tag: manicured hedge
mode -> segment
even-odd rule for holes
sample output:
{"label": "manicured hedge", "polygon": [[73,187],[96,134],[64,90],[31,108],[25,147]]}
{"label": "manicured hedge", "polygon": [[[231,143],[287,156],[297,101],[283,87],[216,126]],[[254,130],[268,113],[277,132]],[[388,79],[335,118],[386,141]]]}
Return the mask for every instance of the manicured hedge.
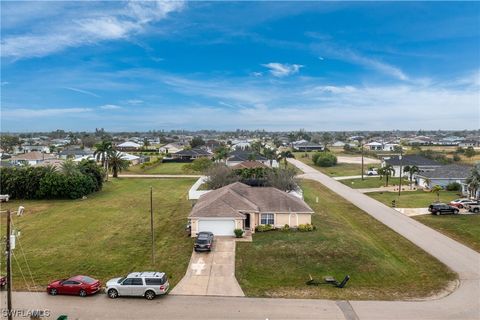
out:
{"label": "manicured hedge", "polygon": [[103,183],[103,173],[101,168],[96,165],[94,161],[83,161],[77,165],[78,171],[74,174],[70,175],[66,175],[49,167],[26,167],[0,168],[0,194],[9,194],[11,199],[76,199],[97,191],[101,190]]}

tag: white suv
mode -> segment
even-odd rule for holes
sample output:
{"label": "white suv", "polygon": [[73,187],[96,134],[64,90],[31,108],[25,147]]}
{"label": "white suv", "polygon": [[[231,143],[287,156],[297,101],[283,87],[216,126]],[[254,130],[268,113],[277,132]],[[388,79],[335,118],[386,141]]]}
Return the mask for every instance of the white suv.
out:
{"label": "white suv", "polygon": [[154,296],[166,294],[169,288],[169,283],[166,274],[161,272],[134,272],[127,275],[127,277],[110,279],[106,284],[106,292],[109,297],[113,299],[119,296],[143,296],[150,301],[156,297]]}

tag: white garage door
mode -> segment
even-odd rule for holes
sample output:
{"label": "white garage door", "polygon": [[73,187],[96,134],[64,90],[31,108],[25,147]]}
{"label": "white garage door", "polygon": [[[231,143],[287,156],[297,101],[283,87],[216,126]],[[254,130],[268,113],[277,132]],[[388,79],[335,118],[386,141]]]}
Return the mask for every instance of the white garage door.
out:
{"label": "white garage door", "polygon": [[199,232],[204,231],[209,231],[213,233],[214,235],[223,236],[229,236],[234,235],[235,224],[235,220],[210,220],[204,219],[206,220],[199,220],[198,225],[198,230]]}

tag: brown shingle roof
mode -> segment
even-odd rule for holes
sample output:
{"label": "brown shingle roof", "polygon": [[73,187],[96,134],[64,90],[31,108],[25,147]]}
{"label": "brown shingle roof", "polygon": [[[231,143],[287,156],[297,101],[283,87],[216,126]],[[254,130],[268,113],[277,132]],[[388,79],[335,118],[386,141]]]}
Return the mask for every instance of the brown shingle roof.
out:
{"label": "brown shingle roof", "polygon": [[210,192],[202,196],[193,208],[190,217],[222,217],[245,218],[242,212],[284,213],[294,212],[297,213],[313,213],[313,210],[301,199],[282,191],[272,187],[251,187],[239,182],[237,182]]}
{"label": "brown shingle roof", "polygon": [[47,158],[51,158],[51,157],[46,155],[41,152],[37,151],[32,151],[34,152],[30,152],[22,154],[17,155],[10,158],[10,160],[23,161],[27,161],[42,160]]}
{"label": "brown shingle roof", "polygon": [[252,160],[250,161],[244,161],[232,167],[232,169],[236,170],[239,169],[261,168],[269,168],[268,166],[262,163],[257,161]]}

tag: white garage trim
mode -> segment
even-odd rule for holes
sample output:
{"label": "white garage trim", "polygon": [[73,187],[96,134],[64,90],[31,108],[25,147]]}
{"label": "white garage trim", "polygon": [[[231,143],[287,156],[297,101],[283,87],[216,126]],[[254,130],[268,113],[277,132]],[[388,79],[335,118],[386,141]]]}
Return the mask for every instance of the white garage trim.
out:
{"label": "white garage trim", "polygon": [[217,219],[209,218],[198,218],[198,232],[207,231],[211,231],[214,235],[223,236],[234,236],[234,230],[236,226],[234,219],[216,218]]}

